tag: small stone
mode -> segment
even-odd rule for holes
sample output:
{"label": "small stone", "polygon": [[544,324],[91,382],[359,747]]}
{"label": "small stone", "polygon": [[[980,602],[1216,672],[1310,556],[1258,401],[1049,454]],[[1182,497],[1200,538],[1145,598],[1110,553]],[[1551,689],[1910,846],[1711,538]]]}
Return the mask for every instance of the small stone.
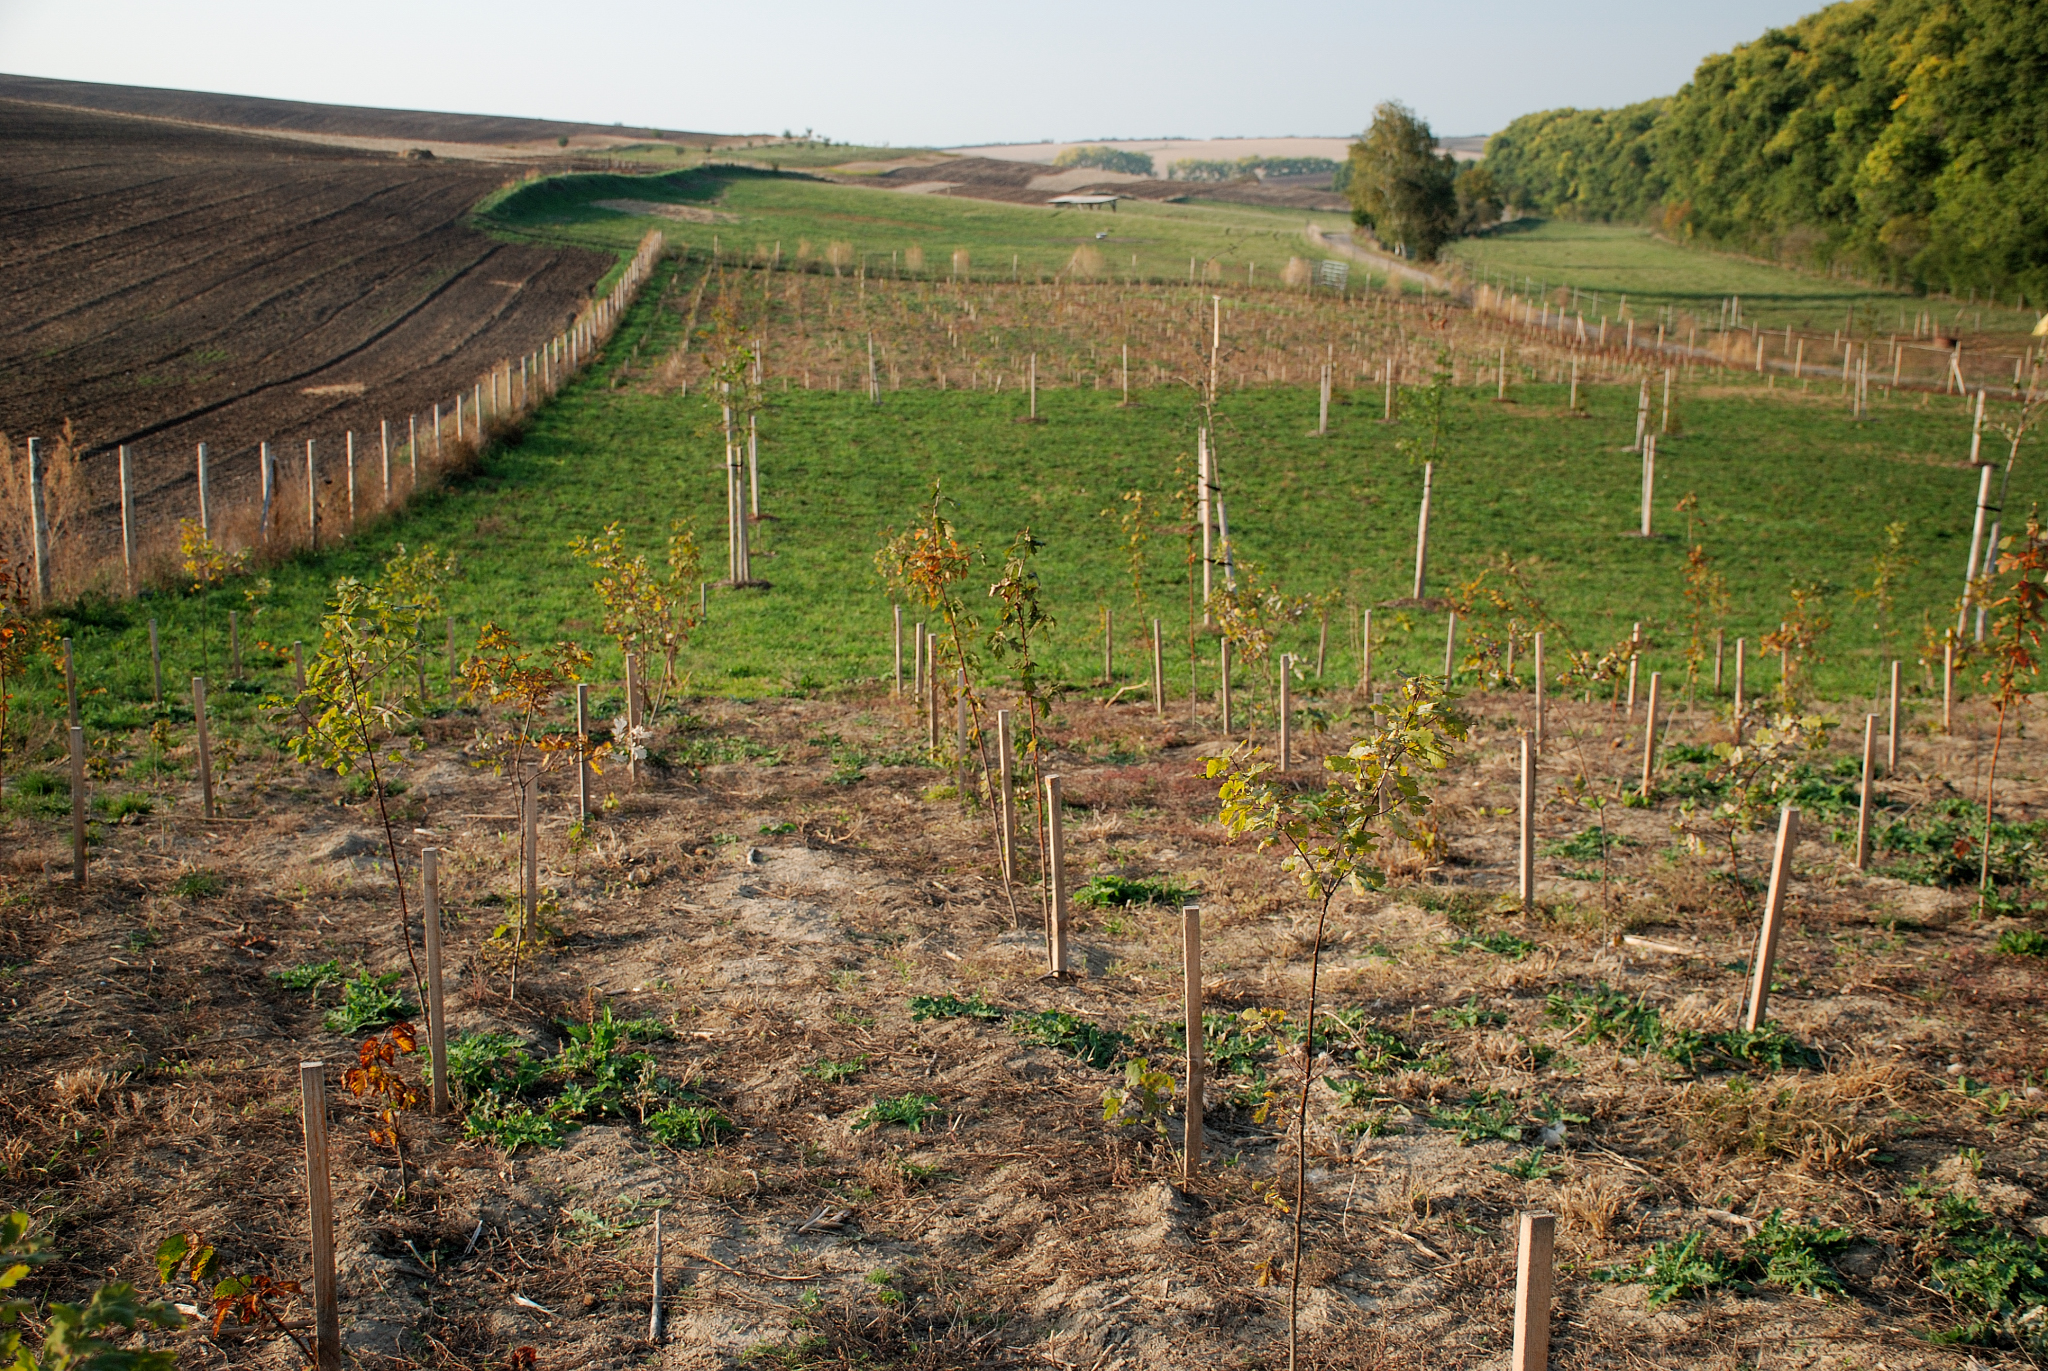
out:
{"label": "small stone", "polygon": [[1963,1064],[1959,1062],[1951,1062],[1946,1069],[1947,1074],[1951,1076],[1961,1076],[1964,1072],[1965,1068]]}

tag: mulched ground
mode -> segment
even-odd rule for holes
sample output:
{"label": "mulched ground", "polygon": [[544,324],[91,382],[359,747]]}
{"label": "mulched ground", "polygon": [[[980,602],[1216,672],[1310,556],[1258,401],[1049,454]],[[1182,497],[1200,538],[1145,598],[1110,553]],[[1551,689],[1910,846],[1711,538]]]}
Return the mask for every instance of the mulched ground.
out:
{"label": "mulched ground", "polygon": [[[475,719],[458,711],[427,722],[394,816],[410,868],[423,844],[443,849],[452,1026],[507,1033],[547,1057],[604,1011],[661,1025],[643,1049],[669,1086],[719,1110],[734,1127],[712,1147],[664,1146],[635,1110],[592,1117],[557,1145],[504,1150],[418,1111],[400,1115],[404,1163],[369,1137],[371,1111],[341,1098],[333,1120],[346,1341],[366,1365],[498,1366],[525,1344],[549,1367],[778,1365],[1252,1367],[1282,1365],[1294,1146],[1285,1110],[1259,1118],[1262,1089],[1290,1098],[1300,1054],[1275,1049],[1213,1092],[1206,1171],[1190,1184],[1177,1175],[1178,1102],[1165,1132],[1103,1123],[1103,1093],[1126,1079],[1026,1030],[1049,1009],[1126,1036],[1118,1048],[1178,1073],[1179,915],[1156,905],[1077,910],[1073,979],[1048,980],[1034,894],[1003,887],[986,813],[962,811],[941,771],[916,764],[916,717],[883,693],[828,700],[692,701],[658,731],[648,778],[603,777],[608,803],[577,833],[568,776],[546,777],[541,853],[554,942],[511,983],[493,937],[516,887],[508,787],[462,755]],[[1966,1354],[1924,1340],[1955,1314],[1929,1282],[1922,1221],[1901,1188],[1927,1174],[2019,1223],[2041,1225],[2041,1011],[2039,962],[1991,951],[2010,919],[1976,922],[1964,895],[1856,873],[1824,830],[1800,848],[1772,1014],[1824,1067],[1692,1074],[1547,1016],[1548,995],[1610,985],[1678,1026],[1731,1027],[1756,926],[1755,902],[1673,841],[1674,802],[1605,812],[1621,836],[1602,874],[1565,855],[1540,859],[1541,909],[1512,908],[1514,758],[1526,696],[1477,696],[1473,742],[1435,791],[1445,849],[1435,863],[1399,858],[1387,891],[1339,898],[1323,955],[1322,1002],[1392,1036],[1410,1056],[1377,1073],[1354,1066],[1355,1037],[1316,1062],[1302,1320],[1309,1366],[1504,1366],[1519,1210],[1561,1214],[1553,1365],[1963,1367]],[[335,995],[283,990],[270,973],[329,958],[410,976],[372,809],[336,783],[246,745],[212,823],[181,776],[156,793],[153,813],[109,830],[86,892],[70,891],[62,823],[15,817],[0,915],[0,1002],[15,1067],[0,1085],[1,1197],[54,1227],[65,1259],[29,1284],[57,1297],[111,1274],[155,1285],[148,1256],[165,1233],[190,1227],[220,1244],[229,1269],[301,1277],[307,1256],[296,1064],[353,1062],[361,1038],[322,1027]],[[1076,699],[1060,708],[1050,768],[1066,775],[1071,869],[1177,882],[1199,891],[1213,1010],[1302,1009],[1312,913],[1269,855],[1224,838],[1199,759],[1222,744],[1211,722]],[[1728,1250],[1773,1208],[1859,1234],[1834,1263],[1846,1290],[1827,1299],[1733,1287],[1651,1308],[1644,1287],[1594,1273],[1697,1229]],[[1633,774],[1640,737],[1607,704],[1559,706],[1543,783],[1542,842],[1566,841],[1590,823],[1559,787],[1583,766],[1597,787]],[[1913,731],[1891,791],[1915,805],[1972,785],[1990,730],[1972,713],[1951,739]],[[285,1343],[236,1331],[183,1334],[190,1364],[287,1364]],[[1441,1117],[1480,1098],[1507,1108],[1526,1140],[1463,1140]],[[665,1210],[668,1334],[647,1340],[650,1213]],[[2001,761],[2022,818],[2038,796],[2039,745]],[[911,997],[951,995],[1002,1016],[913,1017]],[[929,1095],[921,1129],[870,1122],[871,1107]],[[1535,1118],[1576,1114],[1528,1177]],[[1674,739],[1713,737],[1706,712],[1675,719]],[[2009,1350],[1976,1349],[1976,1365],[2029,1365]]]}

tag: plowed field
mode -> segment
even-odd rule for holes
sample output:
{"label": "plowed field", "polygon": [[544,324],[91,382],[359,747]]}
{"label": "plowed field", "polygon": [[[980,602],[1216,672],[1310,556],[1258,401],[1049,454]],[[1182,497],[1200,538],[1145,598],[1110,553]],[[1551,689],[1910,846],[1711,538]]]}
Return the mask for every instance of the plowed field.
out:
{"label": "plowed field", "polygon": [[[0,169],[0,430],[16,441],[74,425],[91,502],[104,517],[117,497],[114,445],[133,444],[144,520],[186,512],[194,479],[194,444],[209,444],[212,497],[225,508],[244,502],[257,482],[256,444],[340,443],[350,428],[373,444],[380,417],[403,429],[406,415],[448,399],[494,362],[529,351],[568,322],[610,263],[602,253],[501,242],[465,226],[463,214],[504,179],[504,169],[424,163],[113,116],[0,101],[0,133],[9,151]],[[110,536],[110,519],[98,518],[98,537]]]}

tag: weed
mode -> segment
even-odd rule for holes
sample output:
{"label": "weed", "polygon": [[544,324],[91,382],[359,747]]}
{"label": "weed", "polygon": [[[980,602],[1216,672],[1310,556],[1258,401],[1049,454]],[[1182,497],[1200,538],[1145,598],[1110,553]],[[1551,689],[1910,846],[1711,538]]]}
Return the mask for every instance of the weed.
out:
{"label": "weed", "polygon": [[1612,990],[1603,983],[1590,991],[1562,990],[1552,993],[1546,1000],[1546,1014],[1553,1022],[1569,1027],[1572,1039],[1587,1043],[1610,1041],[1621,1047],[1653,1048],[1661,1039],[1662,1029],[1658,1012],[1624,993]]}
{"label": "weed", "polygon": [[1539,1146],[1508,1164],[1495,1164],[1493,1169],[1523,1180],[1541,1180],[1557,1173],[1561,1168],[1544,1164],[1545,1147]]}
{"label": "weed", "polygon": [[978,994],[965,1000],[949,993],[936,996],[914,996],[908,1002],[914,1021],[937,1020],[963,1017],[992,1022],[1004,1018],[1003,1011],[986,1003]]}
{"label": "weed", "polygon": [[1474,1097],[1462,1106],[1432,1110],[1423,1117],[1433,1126],[1455,1132],[1461,1145],[1468,1146],[1478,1142],[1496,1140],[1519,1143],[1523,1130],[1514,1122],[1515,1110],[1512,1101],[1489,1090]]}
{"label": "weed", "polygon": [[722,1134],[734,1131],[731,1121],[715,1107],[705,1104],[673,1104],[648,1117],[646,1123],[649,1133],[657,1140],[674,1148],[699,1148],[713,1145]]}
{"label": "weed", "polygon": [[109,822],[117,823],[132,815],[139,816],[153,812],[153,802],[146,796],[131,792],[115,795],[103,795],[94,798],[94,807]]}
{"label": "weed", "polygon": [[1520,960],[1536,950],[1538,944],[1508,932],[1503,931],[1476,938],[1467,935],[1458,937],[1445,945],[1448,949],[1458,951],[1476,950],[1489,952],[1510,960]]}
{"label": "weed", "polygon": [[463,1122],[463,1136],[493,1144],[509,1156],[525,1146],[556,1147],[574,1126],[546,1113],[537,1112],[524,1102],[504,1100],[494,1095],[484,1095],[473,1102]]}
{"label": "weed", "polygon": [[2009,929],[2000,934],[1994,949],[2000,955],[2048,957],[2048,933],[2035,929]]}
{"label": "weed", "polygon": [[1937,1343],[1986,1344],[2002,1333],[2036,1355],[2048,1347],[2048,1269],[2048,1239],[2016,1232],[1999,1224],[1972,1199],[1916,1182],[1903,1187],[1904,1195],[1929,1223],[1936,1252],[1929,1265],[1935,1287],[1950,1297],[1962,1319],[1955,1326],[1935,1333]]}
{"label": "weed", "polygon": [[1731,1030],[1708,1032],[1693,1030],[1668,1031],[1660,1047],[1665,1055],[1688,1070],[1761,1068],[1776,1072],[1796,1068],[1818,1068],[1823,1062],[1817,1052],[1778,1029],[1766,1027],[1755,1030]]}
{"label": "weed", "polygon": [[1779,1210],[1773,1210],[1744,1245],[1748,1266],[1758,1272],[1764,1282],[1802,1295],[1815,1296],[1843,1290],[1842,1283],[1825,1261],[1855,1239],[1851,1229],[1785,1222]]}
{"label": "weed", "polygon": [[1654,1309],[1685,1295],[1702,1293],[1730,1283],[1736,1276],[1736,1263],[1717,1255],[1703,1255],[1700,1250],[1707,1234],[1701,1230],[1678,1242],[1658,1244],[1651,1249],[1639,1264],[1625,1264],[1593,1272],[1596,1278],[1610,1281],[1641,1282],[1648,1287],[1647,1304]]}
{"label": "weed", "polygon": [[1508,1016],[1502,1011],[1485,1008],[1475,995],[1462,1004],[1445,1007],[1435,1011],[1434,1017],[1455,1027],[1467,1030],[1503,1026],[1508,1022]]}
{"label": "weed", "polygon": [[328,985],[339,984],[343,979],[341,964],[337,958],[317,963],[307,963],[294,967],[270,972],[269,977],[285,990],[316,991]]}
{"label": "weed", "polygon": [[1085,1021],[1065,1010],[1049,1010],[1020,1017],[1011,1022],[1015,1030],[1049,1047],[1069,1054],[1099,1070],[1106,1070],[1131,1041],[1126,1034]]}
{"label": "weed", "polygon": [[857,1117],[852,1126],[857,1131],[872,1127],[894,1124],[921,1133],[924,1123],[933,1115],[939,1112],[937,1096],[913,1093],[893,1098],[876,1097],[870,1107]]}
{"label": "weed", "polygon": [[1170,879],[1132,879],[1112,874],[1098,874],[1071,896],[1075,904],[1100,908],[1138,904],[1153,904],[1176,907],[1186,904],[1194,897],[1195,891]]}
{"label": "weed", "polygon": [[400,1021],[412,1012],[412,1006],[392,990],[402,974],[395,971],[376,976],[364,971],[342,983],[341,1003],[322,1020],[329,1031],[350,1036]]}
{"label": "weed", "polygon": [[823,1059],[804,1069],[804,1073],[827,1084],[841,1084],[855,1079],[864,1072],[870,1059],[869,1054],[861,1054],[849,1061],[839,1062]]}
{"label": "weed", "polygon": [[209,898],[225,891],[228,885],[226,878],[213,871],[201,869],[187,872],[174,879],[169,888],[171,893],[181,898],[192,900]]}
{"label": "weed", "polygon": [[543,1071],[520,1046],[517,1038],[508,1033],[458,1033],[449,1039],[446,1051],[449,1082],[459,1101],[473,1103],[489,1096],[511,1099],[525,1093],[542,1079]]}

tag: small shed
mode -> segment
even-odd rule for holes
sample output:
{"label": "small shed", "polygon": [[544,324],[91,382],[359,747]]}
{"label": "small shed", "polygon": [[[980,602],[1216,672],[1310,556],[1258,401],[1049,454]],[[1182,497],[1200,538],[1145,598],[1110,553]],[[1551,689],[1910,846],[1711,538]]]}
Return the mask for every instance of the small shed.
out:
{"label": "small shed", "polygon": [[1079,193],[1056,196],[1050,199],[1047,204],[1063,207],[1080,207],[1094,209],[1106,206],[1115,212],[1116,202],[1125,197],[1114,194]]}

